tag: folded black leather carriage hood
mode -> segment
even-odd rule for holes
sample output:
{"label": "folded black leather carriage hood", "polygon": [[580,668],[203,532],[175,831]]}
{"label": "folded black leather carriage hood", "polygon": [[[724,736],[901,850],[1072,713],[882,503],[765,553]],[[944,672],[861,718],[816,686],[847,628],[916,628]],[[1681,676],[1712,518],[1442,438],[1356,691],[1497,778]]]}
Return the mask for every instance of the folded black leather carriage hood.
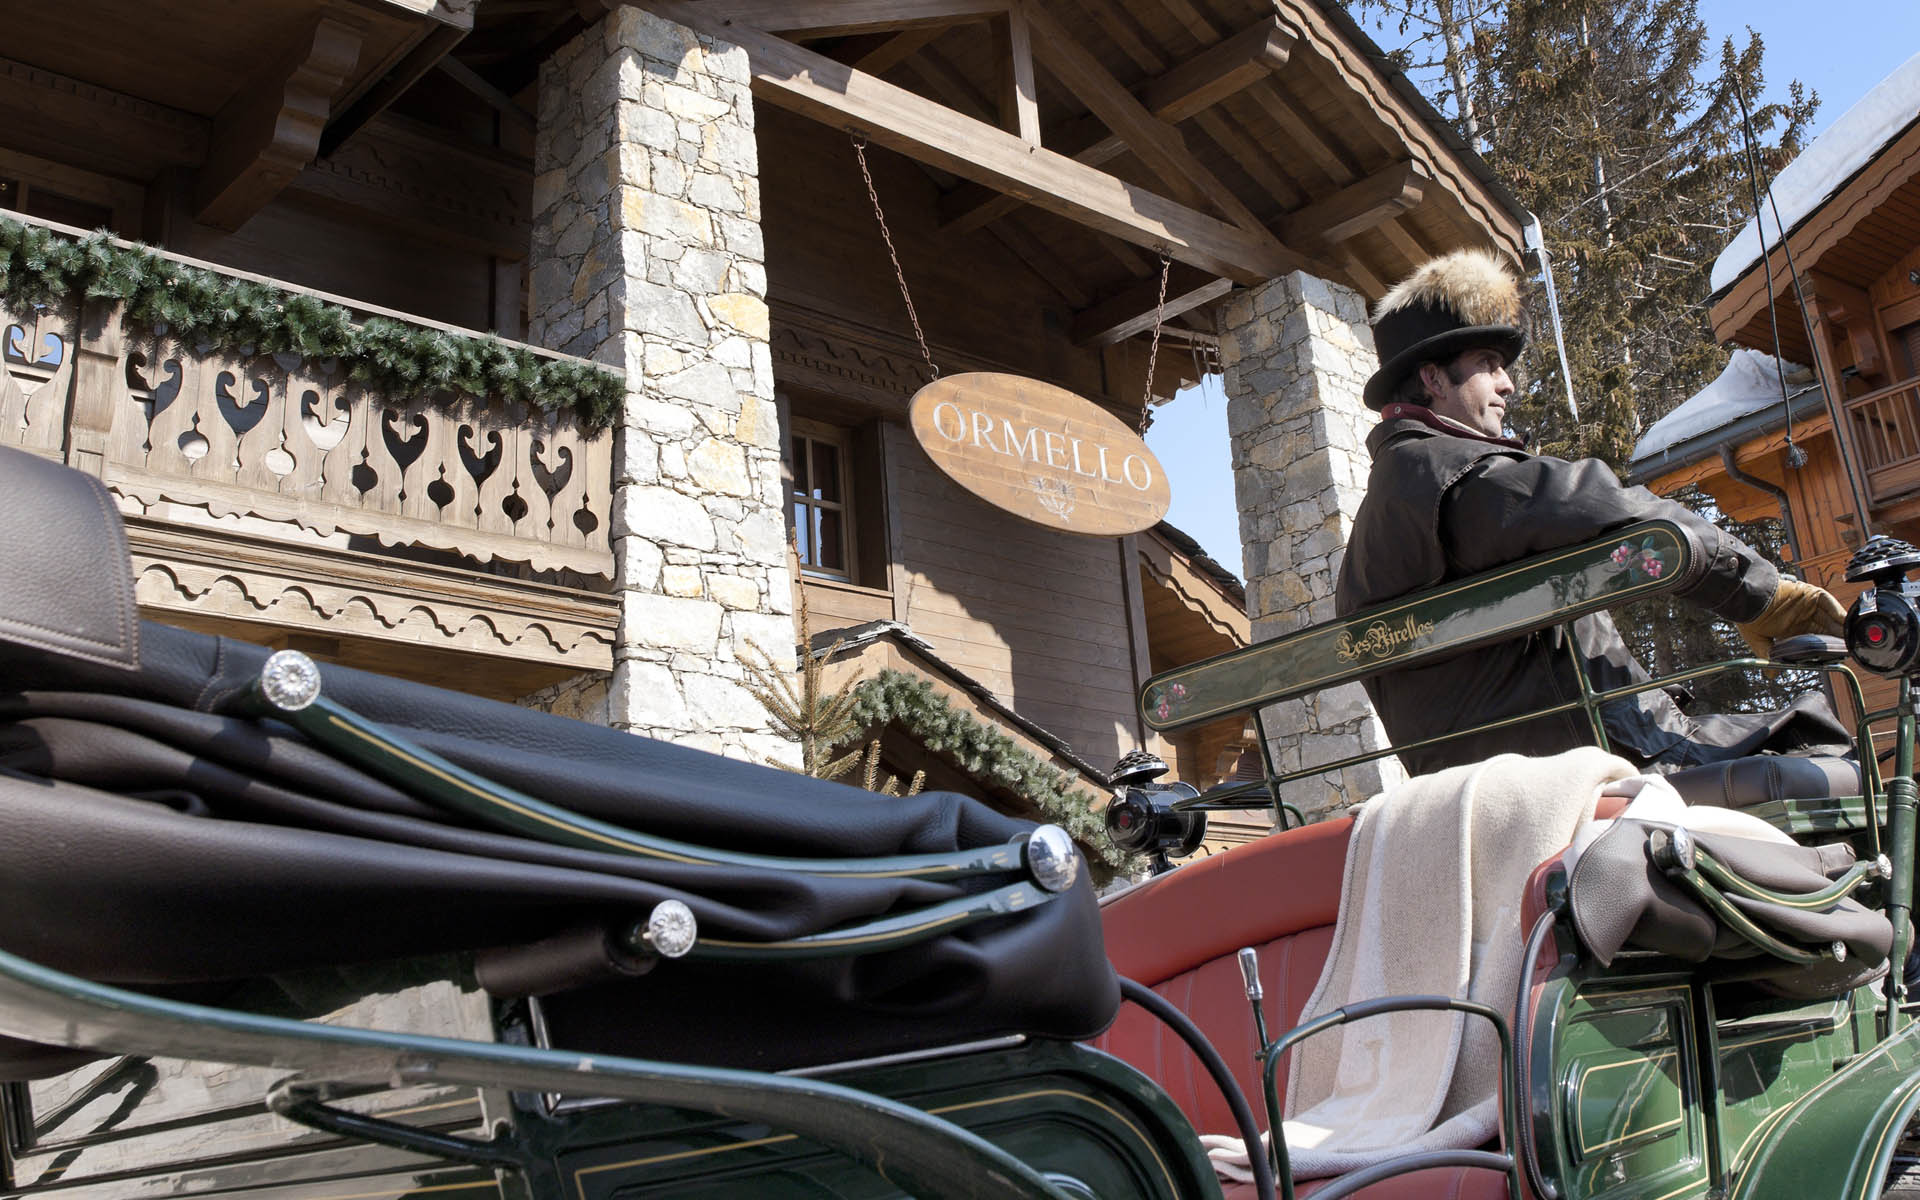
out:
{"label": "folded black leather carriage hood", "polygon": [[[319,752],[286,727],[232,715],[232,701],[257,677],[266,649],[147,623],[138,628],[138,669],[0,633],[0,947],[72,974],[202,999],[258,990],[262,977],[531,943],[587,922],[636,918],[667,897],[687,902],[705,934],[754,941],[798,936],[951,898],[988,884],[824,877],[675,863],[542,844],[469,825]],[[765,965],[669,960],[647,975],[548,996],[544,1005],[556,1046],[712,1063],[786,1068],[1017,1032],[1077,1039],[1104,1029],[1119,1005],[1086,872],[1056,901],[890,953]],[[1003,844],[1032,827],[950,792],[894,799],[536,712],[343,668],[322,667],[326,695],[447,759],[535,797],[645,832],[745,853],[836,858],[921,853]],[[0,1044],[0,1078],[28,1073],[33,1051]],[[8,535],[0,550],[11,569],[22,547]]]}

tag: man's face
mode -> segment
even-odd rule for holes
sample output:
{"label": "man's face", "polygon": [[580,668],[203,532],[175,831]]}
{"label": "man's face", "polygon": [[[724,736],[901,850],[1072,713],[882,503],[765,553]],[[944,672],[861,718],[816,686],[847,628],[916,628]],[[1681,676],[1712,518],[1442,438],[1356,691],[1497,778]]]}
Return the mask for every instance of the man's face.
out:
{"label": "man's face", "polygon": [[1431,410],[1488,436],[1502,436],[1508,396],[1515,390],[1500,354],[1492,349],[1475,349],[1465,352],[1447,366],[1429,363],[1422,366],[1422,377],[1427,387]]}

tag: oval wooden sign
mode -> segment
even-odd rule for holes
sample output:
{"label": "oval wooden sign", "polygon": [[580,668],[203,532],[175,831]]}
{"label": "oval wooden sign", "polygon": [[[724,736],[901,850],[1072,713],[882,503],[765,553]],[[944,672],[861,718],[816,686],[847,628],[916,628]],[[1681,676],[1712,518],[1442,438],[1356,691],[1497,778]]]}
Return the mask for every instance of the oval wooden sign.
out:
{"label": "oval wooden sign", "polygon": [[1161,466],[1141,438],[1103,408],[1065,389],[1019,375],[981,372],[942,378],[918,391],[911,402],[910,423],[917,441],[944,473],[979,498],[1010,513],[1048,527],[1088,535],[1117,536],[1149,529],[1165,515],[1170,502],[1170,487]]}

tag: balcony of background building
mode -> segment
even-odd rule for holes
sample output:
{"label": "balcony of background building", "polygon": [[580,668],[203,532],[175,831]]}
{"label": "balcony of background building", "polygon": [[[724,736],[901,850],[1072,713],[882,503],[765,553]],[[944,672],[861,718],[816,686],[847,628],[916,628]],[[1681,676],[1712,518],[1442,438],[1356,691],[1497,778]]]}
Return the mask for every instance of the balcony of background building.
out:
{"label": "balcony of background building", "polygon": [[[549,411],[524,400],[441,387],[398,388],[367,383],[362,361],[192,344],[124,317],[113,300],[66,298],[43,305],[22,304],[0,291],[0,441],[88,470],[105,480],[126,516],[144,613],[173,623],[308,649],[335,660],[400,673],[502,698],[515,698],[587,671],[609,670],[618,615],[609,540],[612,436],[569,409]],[[346,308],[355,324],[385,317],[397,337],[420,331],[485,341],[487,336],[150,249],[155,257]],[[508,355],[558,374],[621,372],[518,343],[497,343]],[[8,216],[67,239],[83,238],[82,230]]]}
{"label": "balcony of background building", "polygon": [[1920,488],[1920,375],[1845,401],[1850,432],[1860,455],[1870,501],[1877,505]]}

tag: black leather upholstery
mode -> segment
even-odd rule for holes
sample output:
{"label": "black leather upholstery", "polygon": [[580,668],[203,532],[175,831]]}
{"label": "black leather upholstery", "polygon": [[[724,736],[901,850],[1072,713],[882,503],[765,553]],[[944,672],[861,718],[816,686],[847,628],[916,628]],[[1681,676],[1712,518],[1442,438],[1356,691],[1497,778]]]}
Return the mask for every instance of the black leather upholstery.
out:
{"label": "black leather upholstery", "polygon": [[110,495],[97,479],[14,448],[0,446],[0,544],[6,556],[0,567],[0,638],[130,671],[138,662],[138,649],[133,577],[122,525]]}
{"label": "black leather upholstery", "polygon": [[1811,800],[1861,795],[1863,777],[1857,761],[1829,756],[1762,755],[1702,765],[1664,776],[1687,804],[1746,809],[1766,802],[1784,800]]}
{"label": "black leather upholstery", "polygon": [[[399,962],[538,942],[594,922],[633,921],[666,897],[686,901],[709,936],[775,941],[923,908],[1004,882],[819,877],[787,871],[685,864],[549,845],[474,827],[318,751],[281,724],[253,719],[233,703],[258,675],[265,648],[132,620],[130,581],[117,594],[102,565],[127,561],[112,508],[70,516],[104,498],[96,480],[16,454],[0,455],[8,496],[49,486],[58,494],[42,550],[22,569],[11,542],[0,543],[0,581],[42,572],[42,582],[0,593],[40,604],[33,629],[0,637],[0,947],[73,974],[209,1001],[303,986],[317,972],[405,973]],[[1078,1039],[1100,1033],[1118,1011],[1118,986],[1104,952],[1095,900],[1086,876],[1056,901],[885,953],[763,965],[676,959],[643,976],[550,996],[545,1007],[556,1045],[724,1065],[799,1067],[1018,1032]],[[796,857],[871,858],[1006,844],[1032,827],[952,792],[892,798],[491,701],[353,670],[322,666],[325,694],[433,752],[521,791],[602,820],[725,850]],[[0,1037],[0,1080],[66,1060]],[[63,613],[74,590],[72,636],[48,636],[36,626]]]}

